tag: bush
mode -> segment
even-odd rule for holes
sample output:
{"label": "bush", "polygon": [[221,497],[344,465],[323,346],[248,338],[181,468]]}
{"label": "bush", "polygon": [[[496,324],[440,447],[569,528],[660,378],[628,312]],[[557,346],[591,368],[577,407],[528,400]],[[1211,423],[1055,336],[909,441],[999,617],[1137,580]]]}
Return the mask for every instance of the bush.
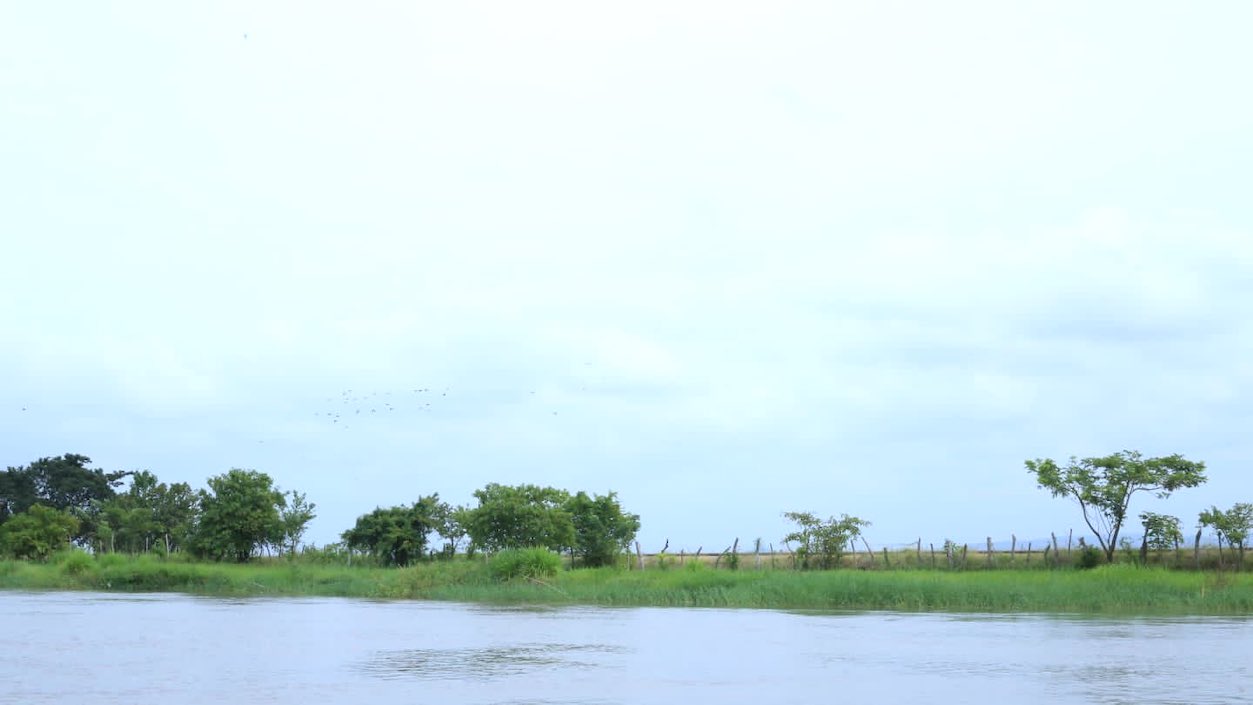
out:
{"label": "bush", "polygon": [[1083,547],[1080,552],[1075,566],[1079,569],[1091,569],[1101,565],[1104,561],[1104,555],[1097,547],[1088,545]]}
{"label": "bush", "polygon": [[554,576],[561,567],[561,559],[559,555],[543,548],[529,548],[504,550],[494,555],[489,561],[489,570],[493,578],[500,580],[509,580],[517,578],[534,578]]}
{"label": "bush", "polygon": [[91,570],[93,561],[92,556],[83,551],[75,549],[71,549],[53,554],[51,559],[54,563],[58,564],[67,575],[74,576],[78,576]]}

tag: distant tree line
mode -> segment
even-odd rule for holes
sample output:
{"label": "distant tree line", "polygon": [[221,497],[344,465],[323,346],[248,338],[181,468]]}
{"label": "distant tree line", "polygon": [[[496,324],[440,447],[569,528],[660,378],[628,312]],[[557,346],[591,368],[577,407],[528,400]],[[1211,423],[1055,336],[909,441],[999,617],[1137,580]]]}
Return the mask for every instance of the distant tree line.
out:
{"label": "distant tree line", "polygon": [[[479,551],[494,552],[508,549],[541,548],[570,555],[572,564],[592,567],[612,564],[625,551],[640,529],[639,516],[625,512],[613,491],[601,496],[527,484],[514,486],[493,483],[473,492],[478,505],[454,507],[442,502],[436,494],[423,497],[411,505],[377,509],[358,518],[355,526],[342,534],[347,549],[366,553],[381,564],[403,566],[425,557],[451,557],[463,548],[470,556]],[[439,535],[443,543],[437,548],[427,548],[431,534]]]}
{"label": "distant tree line", "polygon": [[[151,471],[106,471],[90,467],[90,457],[71,454],[41,459],[0,473],[0,556],[40,559],[71,544],[98,553],[185,553],[201,559],[243,562],[265,552],[296,554],[316,507],[302,492],[280,490],[266,473],[236,468],[208,479],[206,489],[196,491],[185,483],[163,483]],[[359,517],[353,527],[342,533],[342,550],[367,557],[382,565],[405,566],[420,560],[517,548],[541,548],[570,555],[572,564],[596,567],[613,563],[637,535],[640,518],[623,510],[614,491],[601,496],[540,486],[490,484],[474,493],[476,506],[452,507],[433,494],[409,504],[377,509]]]}
{"label": "distant tree line", "polygon": [[[84,455],[68,454],[57,457],[41,458],[25,466],[10,467],[0,474],[0,555],[39,559],[71,544],[96,552],[163,553],[185,552],[204,559],[244,561],[265,550],[295,552],[316,510],[301,492],[279,490],[264,472],[235,469],[208,479],[208,489],[195,491],[185,483],[163,483],[151,471],[105,471],[88,467],[92,460]],[[129,488],[121,489],[129,478]]]}
{"label": "distant tree line", "polygon": [[[185,483],[162,483],[151,471],[105,471],[91,467],[87,456],[67,454],[0,471],[0,556],[39,559],[72,544],[99,553],[184,553],[199,558],[242,562],[265,552],[295,555],[317,507],[301,492],[280,490],[266,473],[238,468],[207,479],[207,489],[195,490]],[[640,516],[624,511],[615,492],[598,495],[527,484],[512,486],[492,483],[474,492],[474,506],[451,506],[434,494],[419,497],[414,503],[374,509],[341,534],[342,543],[316,551],[322,556],[362,557],[376,564],[392,566],[482,552],[538,548],[569,555],[570,564],[590,567],[614,564],[629,547],[640,528]],[[1084,563],[1114,562],[1116,549],[1133,550],[1124,535],[1133,497],[1140,492],[1166,499],[1177,490],[1205,483],[1205,464],[1176,455],[1148,458],[1133,450],[1105,456],[1070,460],[1064,466],[1050,459],[1027,460],[1026,467],[1043,490],[1076,501],[1098,544]],[[834,568],[870,522],[845,514],[825,520],[810,512],[786,512],[796,529],[783,538],[799,568]],[[1253,526],[1253,503],[1236,503],[1229,509],[1209,508],[1199,514],[1197,539],[1206,527],[1217,536],[1220,566],[1225,546],[1241,567]],[[1141,557],[1149,550],[1178,550],[1184,539],[1181,520],[1169,515],[1142,511]]]}

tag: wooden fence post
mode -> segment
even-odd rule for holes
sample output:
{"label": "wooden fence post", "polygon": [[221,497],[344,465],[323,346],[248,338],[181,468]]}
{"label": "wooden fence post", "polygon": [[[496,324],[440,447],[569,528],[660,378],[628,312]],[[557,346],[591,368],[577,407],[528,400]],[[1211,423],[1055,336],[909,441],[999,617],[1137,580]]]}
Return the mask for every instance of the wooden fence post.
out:
{"label": "wooden fence post", "polygon": [[992,539],[989,535],[986,540],[987,544],[987,553],[986,558],[988,567],[992,567],[994,562],[993,545]]}

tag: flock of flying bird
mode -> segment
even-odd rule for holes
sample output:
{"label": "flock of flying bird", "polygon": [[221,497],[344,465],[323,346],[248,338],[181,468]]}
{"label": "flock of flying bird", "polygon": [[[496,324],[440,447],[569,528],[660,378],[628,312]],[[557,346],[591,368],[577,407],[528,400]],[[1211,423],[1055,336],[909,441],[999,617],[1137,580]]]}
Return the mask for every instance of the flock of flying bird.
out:
{"label": "flock of flying bird", "polygon": [[[366,392],[349,389],[342,391],[338,397],[330,397],[325,400],[335,406],[323,411],[314,412],[314,415],[329,421],[338,428],[347,429],[352,423],[401,411],[406,412],[428,413],[434,410],[441,402],[448,401],[451,388],[447,387],[440,389],[424,387],[396,393],[390,391],[378,392]],[[527,395],[533,398],[537,393],[532,389]],[[557,416],[559,411],[550,409],[551,416]]]}
{"label": "flock of flying bird", "polygon": [[[355,392],[352,388],[342,391],[338,399],[331,397],[326,400],[332,403],[339,401],[339,408],[321,412],[315,412],[315,416],[324,416],[342,428],[348,428],[349,421],[361,416],[394,413],[400,404],[402,408],[410,406],[401,400],[401,395],[395,395],[391,392]],[[415,398],[418,403],[417,409],[422,412],[428,412],[432,407],[432,401],[438,397],[447,397],[449,388],[436,392],[429,388],[416,388],[409,392],[409,396],[422,395]]]}

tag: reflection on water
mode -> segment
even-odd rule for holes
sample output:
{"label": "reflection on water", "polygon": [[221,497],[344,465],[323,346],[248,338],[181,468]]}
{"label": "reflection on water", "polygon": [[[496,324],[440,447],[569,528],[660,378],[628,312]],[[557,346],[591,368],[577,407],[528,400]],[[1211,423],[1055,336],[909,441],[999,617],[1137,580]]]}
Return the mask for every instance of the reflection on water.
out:
{"label": "reflection on water", "polygon": [[361,671],[382,678],[411,678],[423,680],[449,680],[470,679],[479,680],[514,676],[546,670],[592,669],[605,665],[602,658],[590,658],[622,653],[627,649],[604,644],[531,644],[505,647],[448,649],[404,649],[378,652],[359,666]]}
{"label": "reflection on water", "polygon": [[0,662],[0,703],[110,705],[152,702],[173,705],[262,702],[284,705],[332,703],[484,705],[488,703],[640,704],[685,702],[748,703],[880,702],[1007,703],[1191,704],[1253,703],[1253,618],[1091,618],[1067,616],[828,613],[702,609],[503,608],[441,603],[310,598],[219,599],[187,596],[0,592],[6,650]]}

